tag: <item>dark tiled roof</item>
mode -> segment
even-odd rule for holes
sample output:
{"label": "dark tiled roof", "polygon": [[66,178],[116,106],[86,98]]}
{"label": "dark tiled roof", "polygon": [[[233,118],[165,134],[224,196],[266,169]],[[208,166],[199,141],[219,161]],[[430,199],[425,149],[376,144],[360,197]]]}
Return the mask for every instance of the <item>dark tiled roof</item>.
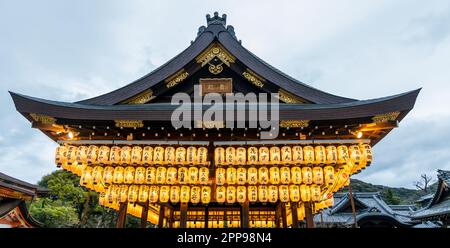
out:
{"label": "dark tiled roof", "polygon": [[12,177],[0,172],[0,186],[12,189],[25,194],[32,196],[41,195],[45,195],[49,193],[49,190],[45,188],[35,185],[29,183]]}

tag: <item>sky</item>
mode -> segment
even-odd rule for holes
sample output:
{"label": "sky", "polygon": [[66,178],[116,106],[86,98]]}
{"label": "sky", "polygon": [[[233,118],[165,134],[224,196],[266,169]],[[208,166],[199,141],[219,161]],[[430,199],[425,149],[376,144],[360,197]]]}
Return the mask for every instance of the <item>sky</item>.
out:
{"label": "sky", "polygon": [[275,67],[309,85],[334,94],[357,99],[371,99],[422,88],[414,108],[395,130],[374,147],[374,164],[354,177],[371,183],[399,187],[415,188],[413,184],[424,173],[436,178],[436,169],[450,170],[450,113],[448,100],[450,95],[450,1],[393,0],[289,1],[109,1],[80,0],[76,1],[42,0],[38,1],[0,0],[0,116],[0,172],[34,183],[55,169],[54,156],[55,143],[37,129],[32,129],[30,123],[16,111],[8,90],[41,98],[72,102],[102,94],[127,84],[146,74],[184,50],[195,37],[199,26],[206,25],[205,15],[216,11],[227,14],[227,24],[234,26],[236,34],[242,45]]}

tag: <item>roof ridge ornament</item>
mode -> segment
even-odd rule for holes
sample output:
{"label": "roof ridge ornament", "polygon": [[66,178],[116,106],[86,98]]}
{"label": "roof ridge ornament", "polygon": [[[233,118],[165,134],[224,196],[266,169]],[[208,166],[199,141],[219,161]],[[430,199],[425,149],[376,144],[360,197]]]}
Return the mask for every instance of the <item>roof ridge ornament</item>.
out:
{"label": "roof ridge ornament", "polygon": [[217,24],[225,26],[226,24],[226,19],[227,15],[226,14],[222,14],[222,17],[219,17],[219,15],[217,11],[215,13],[214,11],[214,16],[212,18],[209,13],[206,15],[207,25],[213,25]]}

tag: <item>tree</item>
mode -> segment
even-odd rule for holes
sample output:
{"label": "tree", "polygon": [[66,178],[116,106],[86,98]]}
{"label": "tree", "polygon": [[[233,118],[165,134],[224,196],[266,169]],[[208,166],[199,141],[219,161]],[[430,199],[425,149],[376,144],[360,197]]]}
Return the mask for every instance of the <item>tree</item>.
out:
{"label": "tree", "polygon": [[394,196],[393,191],[391,189],[387,189],[386,191],[385,202],[389,204],[390,205],[399,205],[400,203],[400,199]]}
{"label": "tree", "polygon": [[422,173],[420,181],[415,181],[414,184],[417,189],[423,191],[424,193],[428,193],[429,189],[430,184],[431,186],[432,181],[432,177]]}

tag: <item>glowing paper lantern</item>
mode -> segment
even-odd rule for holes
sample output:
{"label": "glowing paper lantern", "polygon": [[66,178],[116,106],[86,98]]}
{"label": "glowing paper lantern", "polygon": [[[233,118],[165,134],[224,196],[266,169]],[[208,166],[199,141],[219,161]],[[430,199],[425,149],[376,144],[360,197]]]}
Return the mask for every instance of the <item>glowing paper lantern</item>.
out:
{"label": "glowing paper lantern", "polygon": [[72,163],[76,162],[76,157],[77,147],[75,146],[68,146],[65,155],[66,153],[66,160],[68,164],[72,164]]}
{"label": "glowing paper lantern", "polygon": [[360,150],[358,145],[352,145],[348,148],[350,161],[351,161],[357,165],[359,165],[359,164],[361,160],[361,155]]}
{"label": "glowing paper lantern", "polygon": [[269,148],[264,146],[259,148],[259,163],[262,164],[269,164],[270,160],[270,155]]}
{"label": "glowing paper lantern", "polygon": [[165,148],[164,158],[164,162],[168,164],[174,164],[175,162],[175,148],[170,146]]}
{"label": "glowing paper lantern", "polygon": [[149,186],[145,185],[141,185],[139,188],[138,201],[141,202],[146,202],[148,200],[149,192]]}
{"label": "glowing paper lantern", "polygon": [[98,151],[98,155],[97,159],[98,163],[103,164],[107,164],[109,163],[110,155],[110,148],[107,146],[101,146]]}
{"label": "glowing paper lantern", "polygon": [[270,148],[270,162],[273,164],[279,164],[281,161],[281,157],[280,148],[276,146],[274,146]]}
{"label": "glowing paper lantern", "polygon": [[236,169],[232,167],[230,167],[226,169],[227,179],[227,184],[235,184],[236,182]]}
{"label": "glowing paper lantern", "polygon": [[217,147],[215,150],[215,164],[217,165],[221,165],[225,163],[225,149],[222,147]]}
{"label": "glowing paper lantern", "polygon": [[272,167],[269,169],[270,179],[270,183],[273,184],[279,184],[280,182],[280,175],[279,168],[277,167]]}
{"label": "glowing paper lantern", "polygon": [[110,166],[106,166],[103,171],[103,182],[107,185],[113,183],[114,173],[115,170],[114,167]]}
{"label": "glowing paper lantern", "polygon": [[313,182],[312,174],[312,170],[311,167],[307,166],[302,168],[302,182],[305,184],[312,184]]}
{"label": "glowing paper lantern", "polygon": [[153,147],[149,146],[145,146],[143,149],[142,156],[142,164],[149,165],[153,163]]}
{"label": "glowing paper lantern", "polygon": [[168,184],[172,184],[176,183],[178,170],[176,169],[178,168],[173,167],[169,167],[168,169],[167,167],[166,176],[166,183]]}
{"label": "glowing paper lantern", "polygon": [[189,182],[188,168],[186,167],[180,167],[178,170],[178,182],[181,184],[188,184]]}
{"label": "glowing paper lantern", "polygon": [[281,202],[288,202],[290,200],[289,195],[289,187],[286,185],[282,185],[280,186],[279,187],[279,197]]}
{"label": "glowing paper lantern", "polygon": [[188,170],[189,179],[189,183],[192,184],[197,184],[198,182],[198,169],[197,167],[191,166]]}
{"label": "glowing paper lantern", "polygon": [[244,165],[246,162],[246,149],[244,147],[240,147],[236,149],[236,163],[239,165]]}
{"label": "glowing paper lantern", "polygon": [[120,187],[117,185],[111,185],[106,191],[105,197],[108,202],[108,203],[112,203],[118,201],[118,196],[120,192]]}
{"label": "glowing paper lantern", "polygon": [[194,186],[190,188],[190,202],[194,204],[196,204],[200,202],[201,195],[200,194],[200,187],[196,186]]}
{"label": "glowing paper lantern", "polygon": [[226,199],[227,203],[234,203],[236,200],[236,188],[233,186],[228,186],[227,189]]}
{"label": "glowing paper lantern", "polygon": [[326,185],[332,185],[334,182],[334,167],[332,166],[325,166],[323,170],[324,176],[324,181]]}
{"label": "glowing paper lantern", "polygon": [[128,197],[128,185],[120,185],[119,188],[118,202],[122,203],[127,201]]}
{"label": "glowing paper lantern", "polygon": [[257,186],[248,186],[247,188],[248,192],[248,196],[249,202],[256,202],[258,200],[258,196],[257,191],[258,191]]}
{"label": "glowing paper lantern", "polygon": [[201,167],[199,170],[199,183],[202,184],[208,184],[209,178],[209,169],[206,167]]}
{"label": "glowing paper lantern", "polygon": [[303,146],[303,151],[304,155],[303,156],[303,160],[304,164],[311,164],[315,163],[314,150],[315,149],[311,146],[305,146],[304,148]]}
{"label": "glowing paper lantern", "polygon": [[258,170],[258,182],[261,184],[267,184],[269,179],[269,170],[265,167],[260,167]]}
{"label": "glowing paper lantern", "polygon": [[201,191],[201,202],[204,204],[209,204],[211,199],[211,188],[208,186],[202,186]]}
{"label": "glowing paper lantern", "polygon": [[290,182],[291,173],[291,169],[288,167],[285,166],[280,168],[280,182],[283,184],[289,184]]}
{"label": "glowing paper lantern", "polygon": [[180,197],[180,201],[183,203],[185,203],[189,202],[190,198],[190,187],[188,186],[182,186],[181,189]]}
{"label": "glowing paper lantern", "polygon": [[79,163],[87,163],[87,157],[88,147],[86,146],[79,146],[77,149],[76,157],[76,161]]}
{"label": "glowing paper lantern", "polygon": [[237,191],[236,194],[237,202],[242,203],[244,203],[246,200],[246,194],[247,196],[246,187],[244,186],[238,186],[236,190]]}
{"label": "glowing paper lantern", "polygon": [[109,163],[115,165],[116,165],[120,164],[121,156],[121,148],[117,146],[113,146],[110,148],[110,152]]}
{"label": "glowing paper lantern", "polygon": [[300,184],[302,181],[302,171],[300,167],[296,166],[291,168],[291,179],[292,183],[296,184]]}
{"label": "glowing paper lantern", "polygon": [[92,172],[93,184],[96,185],[101,183],[103,178],[103,172],[104,168],[100,166],[95,166]]}
{"label": "glowing paper lantern", "polygon": [[170,191],[170,201],[173,203],[178,203],[180,199],[180,187],[178,186],[171,186]]}
{"label": "glowing paper lantern", "polygon": [[159,195],[159,187],[157,186],[150,186],[149,195],[148,199],[150,203],[156,203],[158,201]]}
{"label": "glowing paper lantern", "polygon": [[203,147],[201,147],[197,149],[197,157],[198,163],[203,164],[207,163],[207,156],[208,152],[207,148]]}
{"label": "glowing paper lantern", "polygon": [[134,181],[135,168],[130,166],[129,166],[125,168],[124,173],[124,183],[127,184],[132,184]]}
{"label": "glowing paper lantern", "polygon": [[326,147],[326,163],[329,164],[336,164],[338,159],[337,150],[335,146],[334,146],[331,145]]}
{"label": "glowing paper lantern", "polygon": [[137,184],[141,184],[145,183],[145,179],[146,169],[143,167],[137,167],[135,171],[135,178],[134,183]]}
{"label": "glowing paper lantern", "polygon": [[307,202],[311,200],[311,198],[310,187],[307,185],[304,184],[300,185],[300,191],[301,199],[303,202]]}
{"label": "glowing paper lantern", "polygon": [[231,165],[235,163],[236,149],[233,147],[227,147],[225,151],[225,164]]}
{"label": "glowing paper lantern", "polygon": [[120,162],[122,165],[126,164],[126,165],[131,163],[131,147],[129,146],[123,146],[121,149],[121,157]]}
{"label": "glowing paper lantern", "polygon": [[164,151],[165,151],[163,147],[159,146],[158,146],[153,149],[153,163],[156,164],[163,164],[164,158]]}
{"label": "glowing paper lantern", "polygon": [[88,163],[92,163],[92,164],[97,162],[98,148],[98,147],[94,145],[90,145],[88,148],[87,159]]}
{"label": "glowing paper lantern", "polygon": [[157,167],[156,174],[156,183],[159,184],[164,184],[166,180],[166,168],[161,166],[159,167]]}
{"label": "glowing paper lantern", "polygon": [[145,179],[146,177],[145,183],[148,184],[155,184],[156,182],[156,168],[154,167],[147,167],[146,170],[146,174]]}
{"label": "glowing paper lantern", "polygon": [[269,194],[268,198],[269,202],[274,203],[278,200],[278,187],[273,185],[269,185],[271,186],[268,186],[268,196]]}
{"label": "glowing paper lantern", "polygon": [[250,164],[254,164],[258,163],[258,149],[255,147],[250,147],[248,148],[247,157],[247,163]]}
{"label": "glowing paper lantern", "polygon": [[361,154],[361,157],[365,159],[367,164],[369,164],[371,163],[373,158],[372,155],[372,150],[370,145],[368,144],[360,144],[359,146]]}
{"label": "glowing paper lantern", "polygon": [[326,161],[326,150],[324,146],[319,146],[321,145],[314,147],[315,159],[316,164],[324,164]]}
{"label": "glowing paper lantern", "polygon": [[124,168],[120,166],[116,166],[118,167],[115,167],[114,172],[113,181],[115,184],[119,184],[123,183],[124,177]]}
{"label": "glowing paper lantern", "polygon": [[292,149],[292,157],[293,163],[298,164],[302,164],[304,163],[303,158],[303,150],[301,146],[293,146]]}
{"label": "glowing paper lantern", "polygon": [[326,207],[332,207],[334,204],[334,198],[331,194],[331,196],[325,200],[325,203]]}
{"label": "glowing paper lantern", "polygon": [[341,145],[337,147],[338,159],[338,163],[341,164],[345,164],[349,158],[349,154],[347,146],[343,145]]}
{"label": "glowing paper lantern", "polygon": [[224,203],[226,199],[226,188],[223,186],[220,186],[216,187],[216,202],[220,203]]}
{"label": "glowing paper lantern", "polygon": [[99,205],[104,206],[106,205],[106,200],[107,202],[106,197],[106,192],[102,192],[101,194],[100,192],[99,199]]}
{"label": "glowing paper lantern", "polygon": [[191,146],[187,148],[186,153],[186,162],[189,164],[193,164],[197,162],[197,148],[193,146]]}
{"label": "glowing paper lantern", "polygon": [[245,168],[241,167],[240,166],[237,170],[237,179],[236,177],[237,184],[242,185],[246,183],[247,179],[247,170]]}
{"label": "glowing paper lantern", "polygon": [[183,147],[178,147],[175,152],[175,160],[177,164],[181,164],[180,165],[185,163],[186,161],[186,149]]}
{"label": "glowing paper lantern", "polygon": [[264,185],[260,185],[258,188],[258,200],[261,202],[267,202],[268,200],[268,187]]}
{"label": "glowing paper lantern", "polygon": [[314,167],[312,172],[313,176],[313,183],[318,185],[322,185],[324,181],[323,176],[323,169],[320,167]]}
{"label": "glowing paper lantern", "polygon": [[315,185],[311,185],[310,188],[311,197],[311,201],[315,201],[316,202],[320,200],[321,198],[321,191],[320,186],[313,184]]}
{"label": "glowing paper lantern", "polygon": [[170,186],[164,186],[166,185],[159,187],[159,201],[162,203],[167,203],[169,201],[170,195]]}
{"label": "glowing paper lantern", "polygon": [[281,159],[284,164],[288,164],[292,162],[292,150],[290,146],[283,146],[281,149]]}
{"label": "glowing paper lantern", "polygon": [[65,146],[59,146],[56,148],[55,157],[55,162],[58,167],[60,166],[67,161],[66,155],[67,147]]}
{"label": "glowing paper lantern", "polygon": [[298,185],[290,185],[289,188],[290,193],[289,191],[290,200],[293,202],[299,202],[300,200],[300,189]]}
{"label": "glowing paper lantern", "polygon": [[82,173],[80,180],[80,184],[84,186],[88,186],[87,185],[92,183],[92,176],[93,168],[89,166],[85,167]]}
{"label": "glowing paper lantern", "polygon": [[142,147],[138,146],[133,146],[131,152],[131,163],[135,165],[143,164],[142,163]]}
{"label": "glowing paper lantern", "polygon": [[226,175],[225,177],[226,171],[224,168],[217,168],[216,171],[216,175],[215,180],[216,178],[216,184],[219,185],[224,185],[226,181]]}
{"label": "glowing paper lantern", "polygon": [[135,185],[131,185],[130,187],[129,185],[128,192],[128,201],[129,203],[133,203],[137,201],[138,199],[139,190],[139,186]]}

